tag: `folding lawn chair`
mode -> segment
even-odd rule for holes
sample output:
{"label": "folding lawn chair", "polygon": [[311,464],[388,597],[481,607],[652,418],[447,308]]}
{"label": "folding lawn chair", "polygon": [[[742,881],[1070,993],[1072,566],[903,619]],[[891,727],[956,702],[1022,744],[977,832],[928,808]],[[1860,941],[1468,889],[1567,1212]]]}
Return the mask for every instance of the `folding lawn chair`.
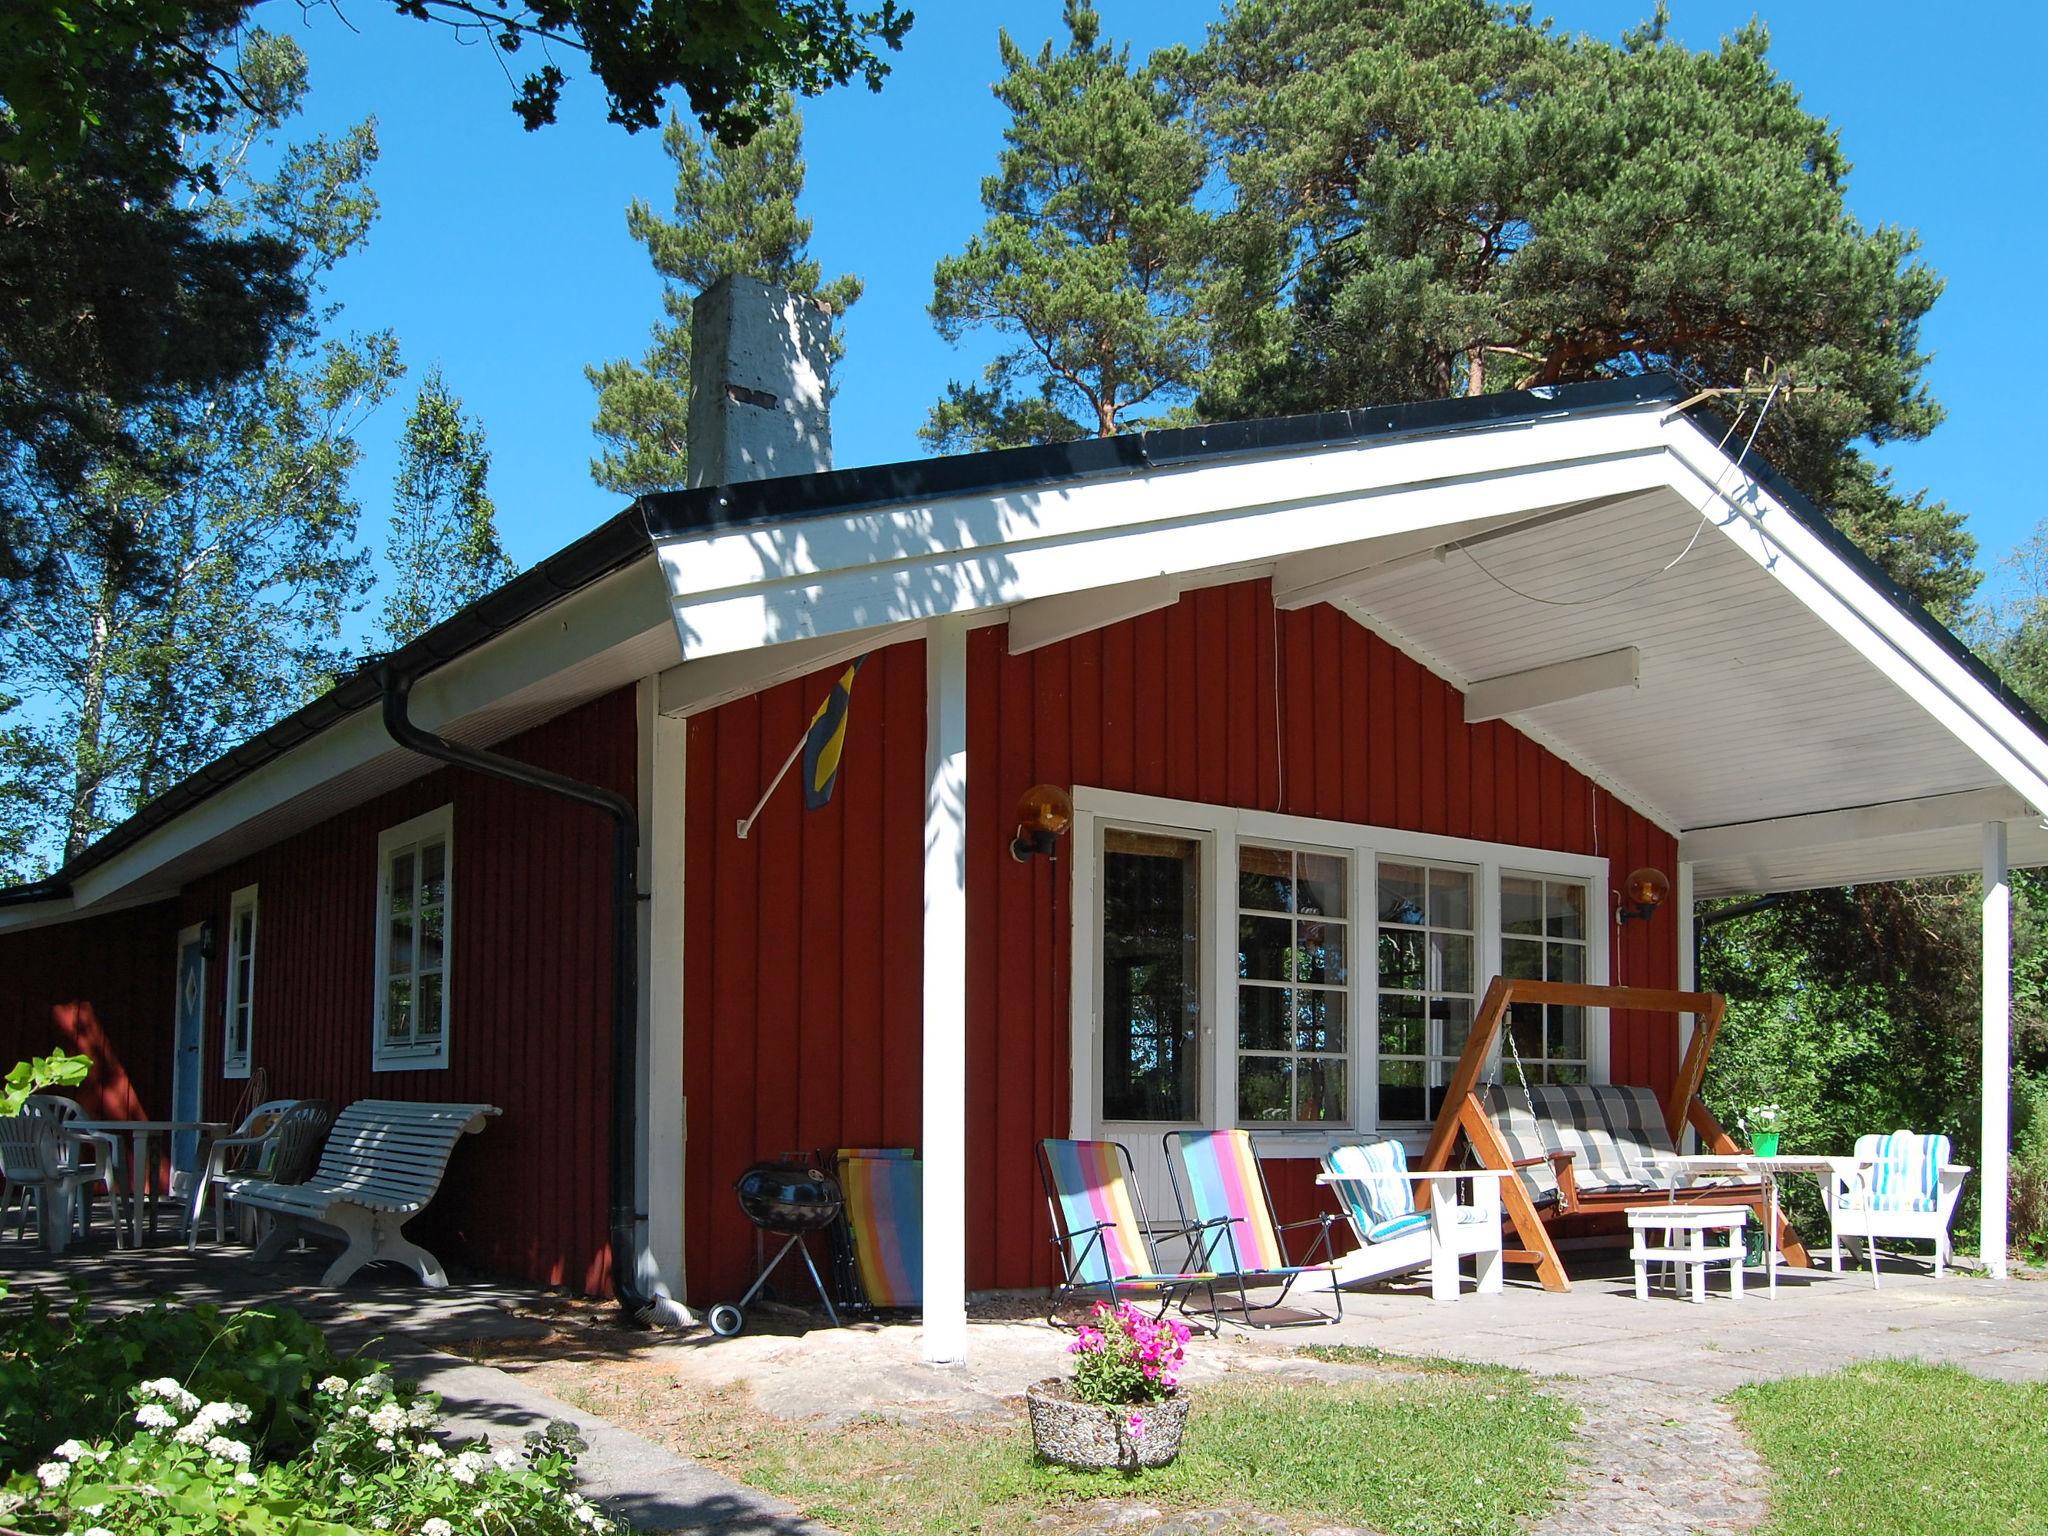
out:
{"label": "folding lawn chair", "polygon": [[[1295,1281],[1306,1273],[1328,1274],[1336,1311],[1334,1316],[1283,1320],[1274,1317],[1261,1327],[1340,1321],[1343,1308],[1330,1232],[1336,1217],[1328,1212],[1303,1221],[1276,1223],[1269,1191],[1249,1132],[1232,1130],[1166,1133],[1164,1140],[1168,1166],[1183,1226],[1196,1236],[1191,1262],[1237,1285],[1240,1320],[1250,1326],[1253,1310],[1247,1292],[1249,1287],[1280,1284],[1280,1296],[1259,1310],[1271,1313],[1283,1305]],[[1317,1229],[1302,1263],[1296,1264],[1287,1252],[1284,1233],[1304,1228]]]}
{"label": "folding lawn chair", "polygon": [[1060,1301],[1083,1295],[1106,1296],[1113,1306],[1134,1296],[1159,1297],[1158,1316],[1189,1289],[1208,1288],[1214,1306],[1214,1273],[1161,1271],[1156,1260],[1128,1149],[1116,1142],[1048,1139],[1039,1143],[1039,1165],[1065,1278],[1054,1292],[1051,1316],[1056,1323]]}
{"label": "folding lawn chair", "polygon": [[910,1148],[839,1149],[834,1168],[843,1196],[842,1229],[845,1247],[840,1268],[843,1304],[870,1309],[920,1307],[922,1299],[921,1163]]}

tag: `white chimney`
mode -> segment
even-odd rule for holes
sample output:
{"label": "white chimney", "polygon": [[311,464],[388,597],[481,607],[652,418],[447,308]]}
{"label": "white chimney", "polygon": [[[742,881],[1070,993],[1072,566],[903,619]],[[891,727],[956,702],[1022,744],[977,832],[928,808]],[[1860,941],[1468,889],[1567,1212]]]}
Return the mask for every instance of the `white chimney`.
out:
{"label": "white chimney", "polygon": [[687,484],[690,488],[827,471],[832,467],[829,415],[829,352],[832,311],[823,303],[747,277],[723,277],[693,301]]}

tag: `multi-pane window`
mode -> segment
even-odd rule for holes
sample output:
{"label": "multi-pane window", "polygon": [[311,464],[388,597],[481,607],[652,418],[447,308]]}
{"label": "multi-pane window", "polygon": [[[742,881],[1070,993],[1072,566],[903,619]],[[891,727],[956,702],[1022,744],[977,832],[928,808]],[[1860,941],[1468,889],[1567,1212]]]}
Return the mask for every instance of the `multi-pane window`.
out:
{"label": "multi-pane window", "polygon": [[384,833],[379,846],[380,867],[376,1065],[386,1067],[445,1066],[449,996],[448,927],[452,841],[451,807],[445,807]]}
{"label": "multi-pane window", "polygon": [[1238,850],[1238,1117],[1245,1124],[1349,1123],[1348,916],[1348,860],[1335,854],[1244,844]]}
{"label": "multi-pane window", "polygon": [[1473,1016],[1476,984],[1476,881],[1472,869],[1424,862],[1384,859],[1377,864],[1377,950],[1379,1074],[1378,1120],[1382,1125],[1419,1124],[1433,1120],[1441,1105],[1445,1087],[1466,1042]]}
{"label": "multi-pane window", "polygon": [[[1585,882],[1516,874],[1501,875],[1501,964],[1504,977],[1578,983],[1588,979],[1588,888]],[[1511,1008],[1502,1049],[1501,1069],[1504,1081],[1583,1083],[1589,1078],[1590,1048],[1585,1008],[1554,1004],[1516,1003]]]}
{"label": "multi-pane window", "polygon": [[253,1027],[253,987],[257,929],[258,887],[250,886],[235,891],[231,897],[228,930],[222,1072],[228,1078],[244,1078],[249,1076]]}
{"label": "multi-pane window", "polygon": [[1111,827],[1103,833],[1101,873],[1101,1119],[1107,1122],[1194,1123],[1202,1119],[1202,843],[1195,838]]}

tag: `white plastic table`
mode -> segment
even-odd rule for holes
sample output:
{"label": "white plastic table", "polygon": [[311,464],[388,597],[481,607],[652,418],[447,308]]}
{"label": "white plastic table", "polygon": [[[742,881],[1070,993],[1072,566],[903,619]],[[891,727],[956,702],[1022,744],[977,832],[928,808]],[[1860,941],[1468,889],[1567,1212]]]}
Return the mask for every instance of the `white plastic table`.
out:
{"label": "white plastic table", "polygon": [[[1705,1153],[1655,1157],[1652,1161],[1671,1170],[1670,1192],[1674,1201],[1682,1180],[1692,1175],[1733,1174],[1762,1183],[1767,1191],[1769,1212],[1765,1232],[1765,1257],[1769,1292],[1774,1300],[1783,1256],[1779,1243],[1778,1177],[1784,1174],[1804,1174],[1852,1183],[1862,1180],[1867,1170],[1874,1166],[1872,1160],[1846,1156],[1783,1154],[1768,1156],[1746,1153]],[[1881,1287],[1875,1262],[1869,1266],[1874,1290]],[[1835,1254],[1834,1269],[1840,1273],[1840,1256]],[[1866,1224],[1870,1221],[1869,1201],[1865,1201]],[[1874,1254],[1874,1238],[1867,1238]]]}
{"label": "white plastic table", "polygon": [[[1750,1213],[1746,1206],[1684,1206],[1673,1204],[1661,1207],[1638,1207],[1627,1211],[1637,1299],[1649,1300],[1649,1264],[1660,1263],[1671,1267],[1683,1294],[1686,1278],[1680,1271],[1690,1270],[1691,1300],[1698,1305],[1706,1302],[1707,1266],[1721,1262],[1729,1267],[1731,1300],[1740,1300],[1743,1292],[1744,1251],[1742,1237]],[[1726,1234],[1724,1242],[1708,1244],[1708,1235],[1718,1232]],[[1652,1244],[1651,1237],[1661,1237],[1661,1243]]]}
{"label": "white plastic table", "polygon": [[120,1137],[127,1137],[126,1155],[119,1155],[120,1181],[127,1185],[128,1221],[132,1247],[143,1246],[143,1209],[147,1206],[149,1235],[155,1236],[157,1200],[152,1177],[153,1163],[149,1146],[153,1137],[191,1130],[204,1137],[223,1133],[228,1127],[222,1122],[181,1120],[110,1120],[70,1122],[66,1129],[111,1138],[118,1154],[121,1150]]}

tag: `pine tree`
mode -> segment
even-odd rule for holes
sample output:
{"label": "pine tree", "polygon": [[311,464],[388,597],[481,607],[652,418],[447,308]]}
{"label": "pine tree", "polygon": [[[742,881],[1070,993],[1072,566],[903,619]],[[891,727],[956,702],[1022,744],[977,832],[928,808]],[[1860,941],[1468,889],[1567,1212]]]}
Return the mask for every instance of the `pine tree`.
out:
{"label": "pine tree", "polygon": [[[599,399],[593,430],[606,446],[590,467],[601,488],[630,495],[682,487],[686,478],[691,302],[722,275],[746,276],[821,299],[838,315],[859,299],[863,282],[850,274],[823,284],[821,265],[807,253],[813,224],[796,211],[805,180],[801,117],[787,101],[772,121],[741,146],[705,142],[672,116],[664,133],[664,147],[677,168],[672,218],[663,218],[637,198],[628,207],[627,226],[664,280],[663,317],[652,329],[651,345],[638,363],[621,359],[585,369]],[[835,327],[833,357],[840,353],[839,333]]]}
{"label": "pine tree", "polygon": [[1099,14],[1084,0],[1066,0],[1064,50],[1048,42],[1032,57],[1004,31],[998,40],[1005,72],[993,91],[1011,114],[997,173],[983,181],[981,202],[991,217],[962,253],[937,264],[931,313],[942,336],[952,343],[983,327],[1022,341],[990,362],[979,385],[950,384],[919,434],[938,452],[1109,435],[1191,399],[1207,364],[1207,292],[1217,279],[1210,217],[1196,205],[1210,169],[1209,155],[1169,79],[1151,64],[1134,70],[1129,50],[1101,40]]}
{"label": "pine tree", "polygon": [[[103,463],[72,493],[44,504],[58,552],[43,581],[18,589],[15,619],[0,635],[0,690],[21,700],[0,740],[0,854],[21,874],[52,866],[199,766],[326,686],[341,658],[341,626],[367,593],[367,555],[354,543],[359,509],[348,488],[359,430],[401,372],[390,334],[326,336],[338,318],[333,307],[315,309],[279,336],[267,368],[124,414],[120,428],[149,466]],[[258,33],[243,39],[239,61],[251,98],[204,153],[220,172],[220,188],[193,205],[204,227],[264,238],[295,252],[293,278],[316,295],[329,270],[364,241],[377,209],[366,179],[378,153],[373,125],[291,144],[279,140],[307,90],[305,59],[295,42]]]}
{"label": "pine tree", "polygon": [[1775,405],[1758,447],[1913,592],[1952,619],[1974,589],[1973,548],[1957,513],[1901,492],[1872,469],[1867,450],[1927,434],[1942,416],[1924,381],[1919,325],[1942,289],[1909,230],[1861,225],[1845,202],[1849,165],[1838,136],[1769,65],[1767,31],[1753,22],[1706,52],[1669,42],[1662,15],[1616,44],[1553,33],[1520,6],[1411,0],[1360,7],[1343,0],[1241,0],[1182,69],[1233,182],[1232,238],[1266,270],[1229,312],[1200,408],[1211,417],[1276,414],[1672,370],[1704,386],[1739,387],[1751,376],[1786,371],[1801,389]]}
{"label": "pine tree", "polygon": [[466,417],[437,365],[426,377],[404,428],[387,552],[394,576],[381,608],[387,647],[394,650],[510,578],[517,570],[498,543],[494,506],[487,489],[490,458],[483,428]]}

